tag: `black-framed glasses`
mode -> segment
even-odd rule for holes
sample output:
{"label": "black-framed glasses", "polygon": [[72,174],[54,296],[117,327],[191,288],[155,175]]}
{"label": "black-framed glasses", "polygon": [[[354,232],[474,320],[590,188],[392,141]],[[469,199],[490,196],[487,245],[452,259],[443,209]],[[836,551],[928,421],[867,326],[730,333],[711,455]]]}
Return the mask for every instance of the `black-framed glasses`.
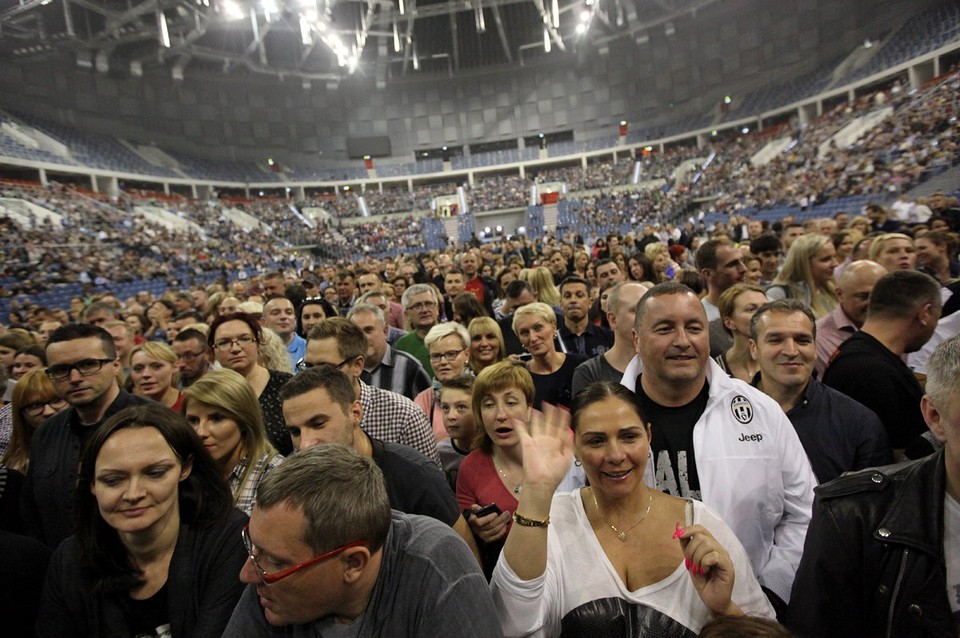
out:
{"label": "black-framed glasses", "polygon": [[368,544],[366,540],[357,540],[324,553],[291,567],[278,571],[270,573],[263,569],[256,554],[257,549],[253,544],[249,534],[249,525],[245,525],[242,530],[242,539],[249,559],[253,564],[263,585],[270,585],[322,561],[333,557],[353,547],[364,546]]}
{"label": "black-framed glasses", "polygon": [[47,406],[58,412],[68,407],[67,401],[59,398],[55,398],[48,401],[39,401],[28,404],[21,407],[22,412],[32,417],[38,417],[42,415]]}
{"label": "black-framed glasses", "polygon": [[326,366],[333,367],[339,369],[357,359],[357,355],[346,358],[337,364],[333,364],[326,362],[309,363],[302,358],[297,362],[296,366],[297,370],[302,371],[315,367]]}
{"label": "black-framed glasses", "polygon": [[241,347],[246,347],[257,342],[256,338],[251,335],[244,335],[231,339],[226,338],[215,341],[212,347],[217,350],[223,350],[231,348],[235,343]]}
{"label": "black-framed glasses", "polygon": [[451,350],[440,353],[432,353],[428,356],[431,363],[439,363],[442,359],[450,362],[455,360],[457,356],[464,352],[466,348],[456,350]]}
{"label": "black-framed glasses", "polygon": [[73,370],[77,370],[82,376],[91,376],[97,373],[102,369],[103,365],[115,361],[115,358],[88,358],[72,364],[59,364],[48,366],[45,372],[49,378],[60,381],[68,379],[70,377]]}

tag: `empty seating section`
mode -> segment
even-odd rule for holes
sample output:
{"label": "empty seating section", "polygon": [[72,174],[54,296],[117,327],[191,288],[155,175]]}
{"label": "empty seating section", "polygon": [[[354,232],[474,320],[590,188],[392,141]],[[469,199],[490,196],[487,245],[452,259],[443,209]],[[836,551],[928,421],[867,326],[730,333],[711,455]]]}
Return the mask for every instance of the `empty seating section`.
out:
{"label": "empty seating section", "polygon": [[180,151],[170,150],[166,152],[179,162],[183,171],[195,178],[206,181],[221,181],[241,184],[267,182],[281,182],[280,174],[267,171],[265,167],[261,169],[258,165],[253,162],[225,161],[215,161],[189,155]]}
{"label": "empty seating section", "polygon": [[836,65],[836,61],[810,73],[786,82],[767,85],[762,88],[742,96],[731,96],[733,101],[730,109],[725,112],[721,118],[721,122],[728,122],[763,113],[798,102],[816,95],[825,89],[830,82],[832,70]]}
{"label": "empty seating section", "polygon": [[903,25],[867,63],[849,73],[844,82],[854,82],[884,70],[901,64],[935,50],[951,42],[960,37],[960,5],[952,3],[910,17]]}
{"label": "empty seating section", "polygon": [[18,119],[61,142],[70,149],[71,155],[81,166],[127,173],[134,173],[164,177],[179,177],[176,173],[168,168],[151,164],[133,150],[112,136],[83,132],[71,127],[37,119],[27,114],[15,113]]}

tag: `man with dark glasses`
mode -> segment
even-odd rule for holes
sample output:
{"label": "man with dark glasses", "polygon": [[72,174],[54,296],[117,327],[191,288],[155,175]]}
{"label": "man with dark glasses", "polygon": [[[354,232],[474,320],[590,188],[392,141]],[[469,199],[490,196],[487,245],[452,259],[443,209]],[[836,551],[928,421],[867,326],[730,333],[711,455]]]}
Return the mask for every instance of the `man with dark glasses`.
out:
{"label": "man with dark glasses", "polygon": [[94,325],[72,323],[59,328],[50,335],[46,348],[48,366],[46,372],[59,396],[72,407],[46,420],[37,430],[31,443],[31,457],[22,494],[21,513],[28,533],[53,548],[73,533],[75,494],[80,454],[84,443],[97,426],[110,416],[124,408],[147,401],[129,394],[120,388],[117,381],[121,366],[112,336],[103,328]]}

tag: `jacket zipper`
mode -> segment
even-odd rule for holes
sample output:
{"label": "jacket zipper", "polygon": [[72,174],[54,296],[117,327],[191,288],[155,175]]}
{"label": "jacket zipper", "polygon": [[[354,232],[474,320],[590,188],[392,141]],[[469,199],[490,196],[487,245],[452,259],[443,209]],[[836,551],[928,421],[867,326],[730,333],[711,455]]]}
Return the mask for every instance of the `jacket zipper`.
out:
{"label": "jacket zipper", "polygon": [[888,615],[886,638],[891,638],[894,613],[898,595],[905,573],[909,553],[909,549],[904,549],[901,560],[901,564],[899,569],[891,599]]}

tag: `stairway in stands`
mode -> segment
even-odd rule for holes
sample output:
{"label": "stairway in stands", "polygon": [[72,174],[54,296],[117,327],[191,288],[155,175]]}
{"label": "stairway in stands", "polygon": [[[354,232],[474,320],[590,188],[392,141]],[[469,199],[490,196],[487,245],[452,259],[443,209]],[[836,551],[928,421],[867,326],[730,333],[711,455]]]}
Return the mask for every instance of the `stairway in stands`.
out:
{"label": "stairway in stands", "polygon": [[957,165],[920,184],[908,193],[909,199],[914,202],[917,197],[928,196],[939,190],[950,193],[960,190],[960,165]]}

